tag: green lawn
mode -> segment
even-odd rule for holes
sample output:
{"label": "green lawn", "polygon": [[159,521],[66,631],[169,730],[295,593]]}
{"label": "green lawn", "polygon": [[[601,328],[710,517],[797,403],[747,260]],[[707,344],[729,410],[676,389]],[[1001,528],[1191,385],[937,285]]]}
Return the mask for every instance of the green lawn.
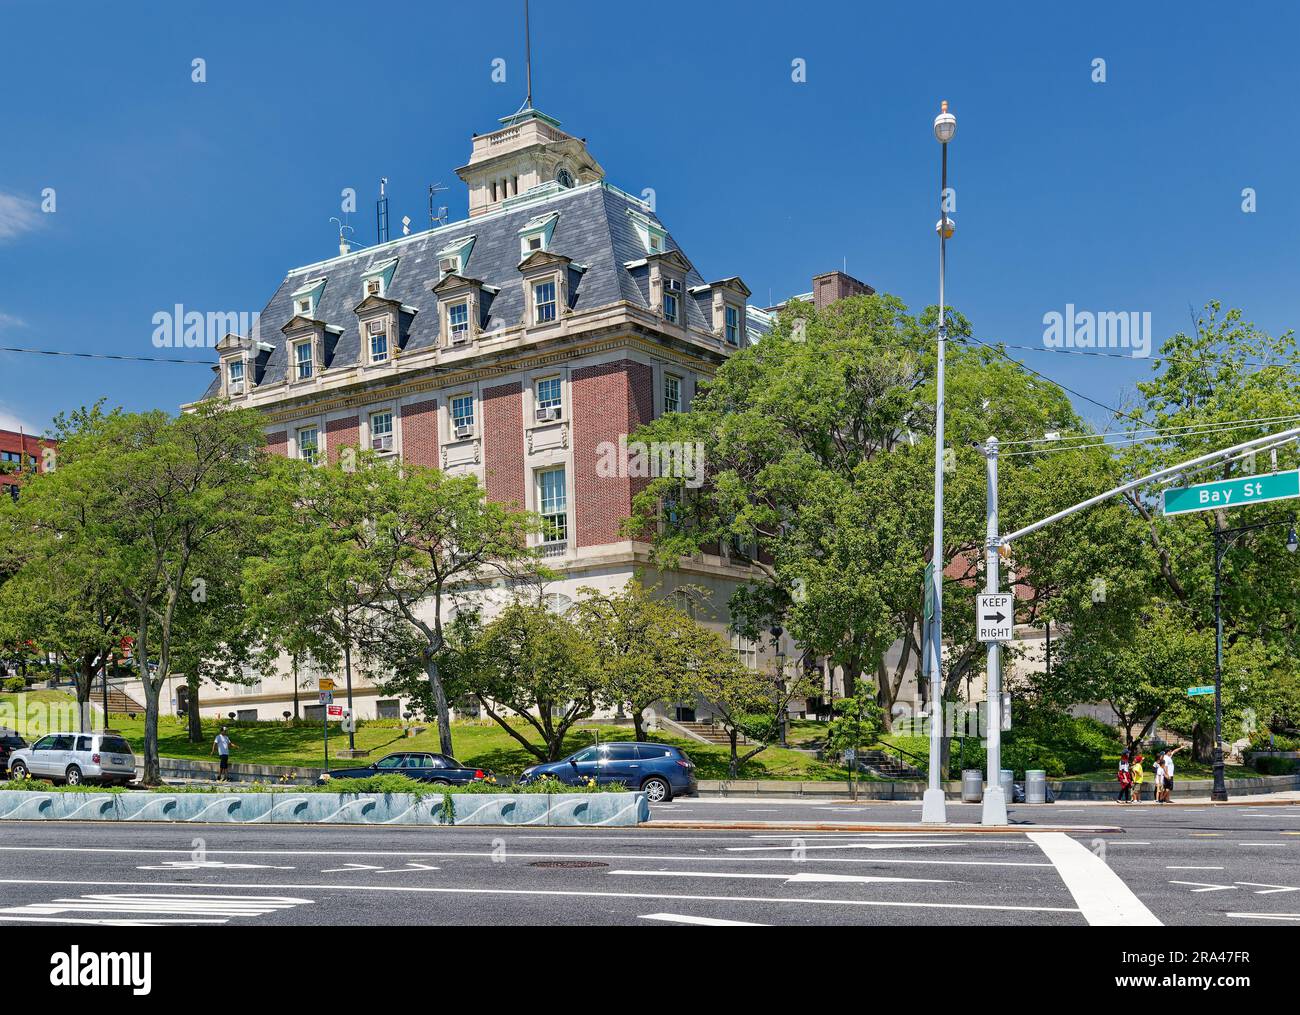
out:
{"label": "green lawn", "polygon": [[[262,722],[242,724],[226,722],[236,749],[231,754],[234,763],[321,767],[323,763],[322,728],[316,723]],[[513,775],[537,760],[495,723],[487,720],[452,723],[453,753],[463,762],[492,770],[499,775]],[[330,732],[331,768],[363,764],[398,750],[439,750],[439,739],[433,726],[418,736],[407,738],[395,722],[360,722],[354,739],[358,748],[372,751],[367,760],[354,762],[337,758],[334,751],[347,745],[347,737],[332,723]],[[801,753],[773,747],[767,749],[742,767],[741,779],[846,780],[848,772]],[[210,758],[211,743],[221,723],[217,719],[203,721],[204,739],[199,745],[188,742],[185,723],[173,717],[159,718],[159,754],[165,757]],[[655,740],[683,748],[695,762],[700,779],[721,779],[727,776],[729,752],[725,746],[707,745],[666,736],[653,736]],[[75,706],[65,692],[28,692],[27,701],[32,720],[43,719],[30,709],[38,695],[42,708],[53,704],[52,717],[58,729],[76,729]],[[631,728],[588,724],[566,738],[566,750],[574,750],[600,739],[632,739]],[[110,724],[129,740],[139,755],[143,742],[144,722],[142,714],[133,719],[114,713]],[[29,738],[50,731],[42,721],[24,722],[17,716],[17,730]],[[16,709],[15,695],[0,694],[0,717],[5,714],[5,701],[10,700],[10,714]],[[527,731],[529,742],[540,742]]]}

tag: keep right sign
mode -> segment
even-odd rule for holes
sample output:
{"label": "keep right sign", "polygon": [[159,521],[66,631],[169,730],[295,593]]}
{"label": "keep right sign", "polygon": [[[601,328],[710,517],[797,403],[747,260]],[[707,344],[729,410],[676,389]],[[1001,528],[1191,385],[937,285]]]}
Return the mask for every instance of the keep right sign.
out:
{"label": "keep right sign", "polygon": [[1013,640],[1014,618],[1014,596],[1009,593],[985,593],[977,596],[977,640],[986,643],[1003,643]]}

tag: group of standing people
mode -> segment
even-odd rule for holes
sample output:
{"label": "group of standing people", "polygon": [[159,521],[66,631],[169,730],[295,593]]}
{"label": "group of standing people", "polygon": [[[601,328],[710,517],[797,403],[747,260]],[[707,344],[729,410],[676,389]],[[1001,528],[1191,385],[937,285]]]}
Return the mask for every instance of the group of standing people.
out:
{"label": "group of standing people", "polygon": [[[1143,766],[1144,758],[1142,754],[1125,750],[1120,757],[1117,774],[1120,790],[1116,802],[1129,803],[1141,803],[1142,786],[1145,780],[1145,774]],[[1162,803],[1170,801],[1174,785],[1175,766],[1173,756],[1182,746],[1158,752],[1154,763],[1155,785],[1155,802]]]}

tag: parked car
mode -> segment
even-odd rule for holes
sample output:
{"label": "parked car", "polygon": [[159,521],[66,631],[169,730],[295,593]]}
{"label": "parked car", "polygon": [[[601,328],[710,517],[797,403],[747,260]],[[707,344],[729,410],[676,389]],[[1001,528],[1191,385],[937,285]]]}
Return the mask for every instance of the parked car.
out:
{"label": "parked car", "polygon": [[683,751],[675,747],[653,743],[621,743],[613,742],[582,749],[559,761],[528,767],[521,775],[520,782],[526,784],[548,775],[570,785],[594,778],[598,784],[622,783],[630,789],[643,791],[652,803],[668,802],[676,795],[688,795],[697,793],[697,781],[694,764]]}
{"label": "parked car", "polygon": [[318,784],[323,784],[333,779],[348,778],[363,778],[377,775],[396,774],[427,783],[446,785],[462,785],[481,780],[492,778],[492,773],[481,768],[465,766],[455,759],[441,754],[422,752],[408,752],[389,755],[365,767],[332,770],[318,778]]}
{"label": "parked car", "polygon": [[10,776],[43,778],[75,785],[90,781],[107,785],[129,783],[135,778],[136,770],[134,754],[129,744],[116,730],[87,734],[61,733],[43,736],[30,746],[12,752],[9,762]]}
{"label": "parked car", "polygon": [[0,730],[0,776],[8,772],[10,758],[13,751],[28,747],[27,742],[13,730]]}

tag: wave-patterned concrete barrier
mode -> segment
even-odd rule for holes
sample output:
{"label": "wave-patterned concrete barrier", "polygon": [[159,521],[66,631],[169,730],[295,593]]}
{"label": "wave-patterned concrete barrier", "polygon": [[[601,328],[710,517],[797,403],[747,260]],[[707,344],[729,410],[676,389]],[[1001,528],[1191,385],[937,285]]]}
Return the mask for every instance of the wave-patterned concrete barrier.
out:
{"label": "wave-patterned concrete barrier", "polygon": [[118,793],[0,791],[0,820],[134,821],[212,823],[279,823],[532,826],[632,826],[650,820],[649,805],[644,793],[546,794],[357,794],[289,792],[211,793],[122,792]]}

